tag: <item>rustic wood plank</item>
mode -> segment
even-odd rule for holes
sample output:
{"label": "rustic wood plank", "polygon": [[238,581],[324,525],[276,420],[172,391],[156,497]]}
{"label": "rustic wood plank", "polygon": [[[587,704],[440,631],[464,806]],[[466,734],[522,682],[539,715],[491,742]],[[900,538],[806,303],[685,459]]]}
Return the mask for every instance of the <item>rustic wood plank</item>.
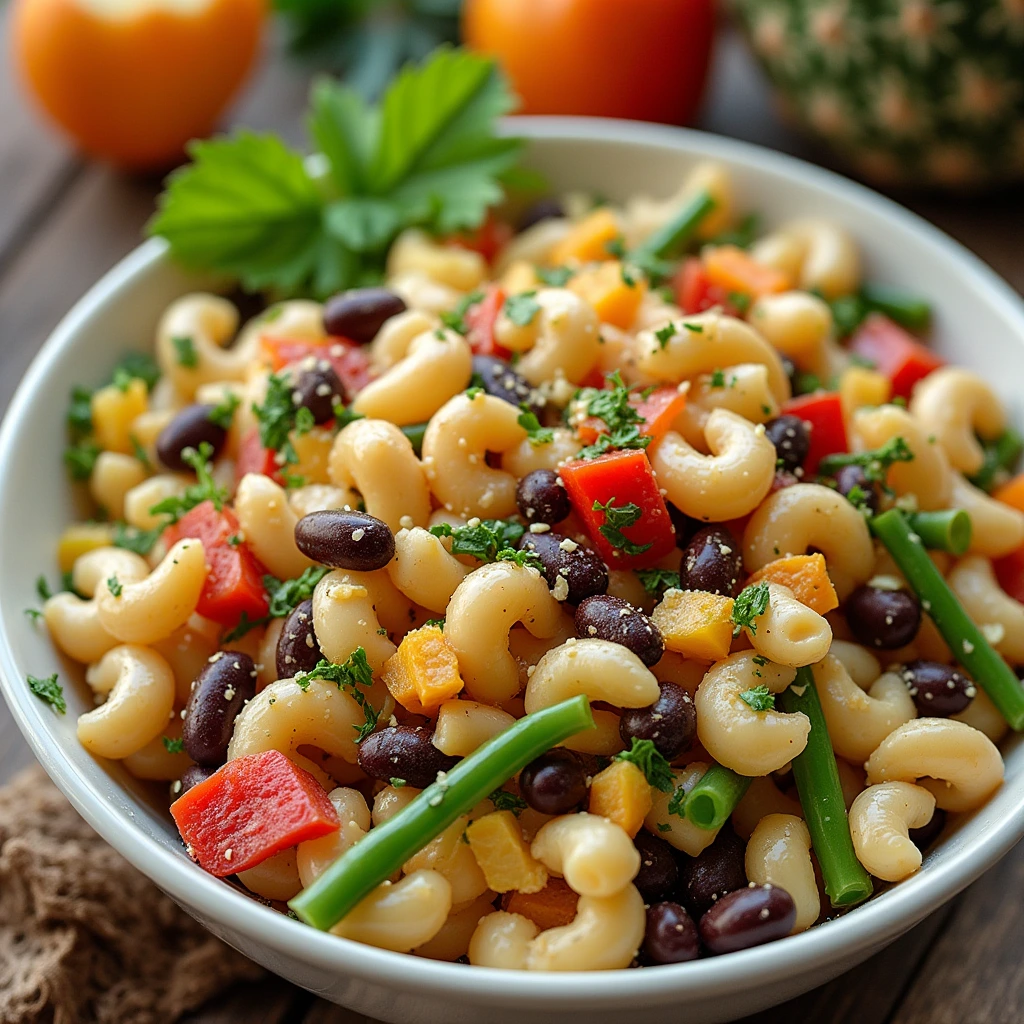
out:
{"label": "rustic wood plank", "polygon": [[276,977],[269,977],[265,980],[252,984],[237,985],[208,1003],[200,1010],[181,1019],[180,1024],[298,1024],[313,998],[307,993]]}
{"label": "rustic wood plank", "polygon": [[1024,966],[1019,953],[1024,946],[1024,917],[1020,910],[1024,886],[1024,846],[1019,846],[973,886],[955,906],[948,925],[914,975],[913,985],[889,1024],[1019,1024],[1024,1014]]}

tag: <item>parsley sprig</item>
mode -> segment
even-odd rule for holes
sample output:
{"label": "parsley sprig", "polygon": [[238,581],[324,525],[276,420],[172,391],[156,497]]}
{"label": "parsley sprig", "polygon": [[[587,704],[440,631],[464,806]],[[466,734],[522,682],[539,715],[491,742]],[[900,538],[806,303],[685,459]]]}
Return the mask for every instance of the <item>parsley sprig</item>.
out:
{"label": "parsley sprig", "polygon": [[615,496],[603,504],[595,500],[592,507],[592,511],[603,511],[605,515],[605,523],[598,528],[600,532],[614,548],[621,550],[624,554],[632,556],[641,554],[652,547],[652,543],[639,545],[630,540],[621,531],[636,524],[642,516],[642,509],[632,501],[620,506],[614,506]]}
{"label": "parsley sprig", "polygon": [[639,739],[634,736],[631,740],[631,748],[616,755],[614,760],[632,763],[642,771],[649,784],[662,792],[669,793],[673,791],[674,777],[669,763],[657,749],[653,741],[649,739]]}
{"label": "parsley sprig", "polygon": [[517,420],[518,424],[527,431],[529,443],[534,447],[540,447],[551,443],[554,439],[554,429],[542,426],[536,413],[525,403],[521,403],[519,407],[522,411]]}
{"label": "parsley sprig", "polygon": [[227,499],[227,490],[219,486],[213,477],[211,460],[214,453],[213,447],[207,442],[202,442],[197,450],[189,447],[181,451],[182,460],[193,469],[197,477],[197,482],[187,487],[181,495],[173,495],[152,506],[149,511],[151,515],[168,517],[165,526],[175,523],[193,508],[207,501],[211,501],[217,511],[221,511]]}
{"label": "parsley sprig", "polygon": [[764,683],[743,692],[739,695],[740,699],[755,711],[762,712],[775,709],[775,697]]}
{"label": "parsley sprig", "polygon": [[897,435],[877,449],[852,454],[838,453],[826,455],[819,464],[819,473],[824,476],[832,475],[844,466],[854,465],[863,467],[865,477],[871,482],[883,482],[891,466],[898,462],[914,461],[914,454],[903,437]]}
{"label": "parsley sprig", "polygon": [[283,581],[271,575],[264,575],[263,582],[268,598],[268,615],[258,619],[250,619],[244,611],[237,626],[224,636],[224,643],[230,643],[242,638],[252,630],[268,623],[276,618],[286,618],[301,603],[312,598],[314,590],[320,581],[330,570],[324,566],[308,567],[299,577]]}
{"label": "parsley sprig", "polygon": [[141,530],[124,522],[117,522],[114,526],[113,545],[133,552],[143,556],[148,555],[163,532],[162,525],[151,530]]}
{"label": "parsley sprig", "polygon": [[493,802],[496,811],[510,810],[517,818],[528,806],[526,800],[516,794],[507,791],[499,788],[492,792],[488,798]]}
{"label": "parsley sprig", "polygon": [[358,647],[341,666],[322,659],[309,673],[296,676],[295,680],[301,690],[307,690],[310,682],[315,679],[322,679],[336,684],[339,688],[347,691],[361,708],[364,715],[364,725],[355,727],[357,734],[356,743],[362,742],[375,728],[380,714],[370,704],[363,689],[372,687],[373,675],[363,647]]}
{"label": "parsley sprig", "polygon": [[680,572],[658,568],[635,570],[636,575],[643,586],[647,594],[660,598],[667,589],[678,589],[680,585]]}
{"label": "parsley sprig", "polygon": [[52,706],[57,713],[66,714],[67,707],[62,687],[58,682],[58,675],[55,673],[48,677],[41,678],[30,675],[26,677],[27,685],[32,693]]}
{"label": "parsley sprig", "polygon": [[414,225],[439,235],[477,228],[503,196],[501,178],[515,167],[522,145],[519,139],[497,136],[497,118],[511,110],[513,98],[492,59],[461,50],[441,47],[419,66],[409,65],[396,76],[378,106],[369,106],[356,90],[325,78],[314,83],[307,122],[318,157],[311,161],[273,135],[241,131],[230,137],[191,143],[192,164],[172,174],[148,231],[168,240],[174,259],[191,269],[219,271],[239,278],[246,290],[321,297],[382,278],[387,247],[401,231]]}
{"label": "parsley sprig", "polygon": [[577,456],[582,459],[592,459],[610,450],[621,449],[645,449],[651,442],[650,435],[642,435],[640,427],[645,422],[630,401],[631,390],[623,383],[620,373],[617,369],[606,378],[612,387],[603,389],[583,388],[577,394],[574,401],[584,405],[587,415],[601,419],[607,427],[607,432],[601,434],[594,443],[583,448]]}
{"label": "parsley sprig", "polygon": [[295,404],[293,393],[293,387],[283,375],[272,374],[268,377],[266,393],[262,404],[252,404],[252,410],[258,422],[260,441],[264,448],[280,453],[286,464],[294,464],[300,461],[291,439],[291,433],[295,431],[300,434],[307,433],[316,425],[313,416],[308,408]]}
{"label": "parsley sprig", "polygon": [[486,562],[496,561],[503,553],[522,554],[514,551],[515,546],[525,532],[525,527],[512,520],[485,519],[473,524],[454,528],[446,523],[438,524],[430,528],[429,532],[438,537],[452,537],[451,552],[456,555],[470,555]]}
{"label": "parsley sprig", "polygon": [[743,589],[735,600],[731,617],[735,625],[733,632],[735,636],[739,635],[743,628],[748,628],[752,634],[756,634],[756,624],[754,620],[767,611],[770,601],[770,593],[768,581],[762,580]]}

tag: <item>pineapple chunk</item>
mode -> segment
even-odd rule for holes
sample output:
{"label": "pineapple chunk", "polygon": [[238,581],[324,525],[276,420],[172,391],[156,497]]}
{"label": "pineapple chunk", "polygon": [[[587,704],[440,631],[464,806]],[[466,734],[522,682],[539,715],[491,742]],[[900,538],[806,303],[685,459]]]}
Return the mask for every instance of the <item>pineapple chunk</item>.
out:
{"label": "pineapple chunk", "polygon": [[441,629],[436,626],[425,626],[407,634],[394,655],[385,663],[382,674],[386,686],[396,701],[409,711],[418,714],[427,714],[460,692],[463,686],[456,655],[444,639]]}
{"label": "pineapple chunk", "polygon": [[58,562],[61,572],[70,572],[78,558],[90,551],[113,545],[114,527],[107,523],[85,523],[70,526],[62,534],[58,543]]}
{"label": "pineapple chunk", "polygon": [[533,857],[524,839],[517,819],[511,811],[498,811],[483,816],[470,824],[466,830],[470,847],[487,881],[488,887],[497,892],[517,891],[524,893],[536,893],[543,889],[547,881],[547,872],[543,865]]}
{"label": "pineapple chunk", "polygon": [[653,804],[651,787],[643,773],[636,765],[626,761],[615,761],[592,778],[588,811],[606,818],[618,825],[632,837],[636,836]]}
{"label": "pineapple chunk", "polygon": [[734,599],[699,591],[684,591],[671,589],[666,592],[662,601],[653,611],[652,620],[662,633],[667,649],[698,660],[709,661],[721,660],[729,654],[733,632],[732,614]]}
{"label": "pineapple chunk", "polygon": [[91,408],[93,427],[97,442],[104,450],[129,454],[133,454],[132,426],[137,417],[146,412],[148,404],[148,392],[145,382],[137,378],[130,378],[123,391],[118,385],[112,384],[99,389],[92,397]]}

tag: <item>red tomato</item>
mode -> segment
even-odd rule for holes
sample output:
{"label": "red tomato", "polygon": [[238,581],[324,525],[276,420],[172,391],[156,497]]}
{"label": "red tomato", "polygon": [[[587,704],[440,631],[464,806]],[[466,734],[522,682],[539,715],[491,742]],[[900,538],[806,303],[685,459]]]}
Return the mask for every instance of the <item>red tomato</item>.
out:
{"label": "red tomato", "polygon": [[236,486],[246,474],[253,473],[262,474],[281,482],[281,467],[276,460],[276,453],[272,450],[263,447],[261,442],[258,428],[253,428],[241,441],[235,468]]}
{"label": "red tomato", "polygon": [[493,264],[498,253],[511,238],[514,232],[512,226],[507,222],[499,219],[489,210],[487,217],[481,226],[471,233],[462,233],[449,237],[448,241],[461,247],[479,253],[489,264]]}
{"label": "red tomato", "polygon": [[511,356],[510,350],[498,344],[494,337],[494,329],[497,318],[505,302],[505,294],[501,287],[493,284],[487,286],[482,300],[470,306],[465,313],[464,318],[468,331],[466,337],[474,354],[494,356],[506,360]]}
{"label": "red tomato", "polygon": [[[657,443],[671,427],[676,418],[680,415],[686,403],[686,392],[680,392],[675,386],[665,386],[654,390],[645,398],[641,392],[633,392],[629,398],[629,402],[644,422],[640,426],[641,434],[653,437],[652,445]],[[594,443],[599,435],[607,432],[607,427],[602,420],[595,417],[588,417],[577,429],[577,435],[583,444],[588,445]]]}
{"label": "red tomato", "polygon": [[840,397],[837,392],[818,391],[814,393],[793,398],[783,406],[782,413],[796,416],[808,423],[811,428],[809,452],[803,464],[806,472],[812,474],[816,471],[822,458],[828,454],[849,452],[849,445]]}
{"label": "red tomato", "polygon": [[933,353],[900,326],[882,314],[874,313],[867,317],[855,333],[849,344],[849,350],[873,362],[877,370],[891,380],[893,395],[909,399],[912,389],[917,382],[935,370],[945,365],[944,361]]}
{"label": "red tomato", "polygon": [[269,608],[263,580],[265,569],[243,542],[232,545],[228,539],[239,535],[239,523],[233,512],[226,507],[219,512],[209,500],[192,509],[178,522],[165,530],[165,539],[168,546],[183,538],[195,538],[202,541],[209,570],[196,610],[201,615],[225,626],[233,626],[239,623],[244,613],[250,621],[266,616]]}
{"label": "red tomato", "polygon": [[691,315],[702,312],[719,305],[727,315],[738,317],[742,315],[729,300],[729,294],[724,288],[711,282],[703,262],[698,257],[687,257],[677,273],[675,280],[676,301],[685,314]]}
{"label": "red tomato", "polygon": [[469,47],[498,57],[522,102],[521,113],[595,115],[680,124],[692,120],[704,89],[714,29],[714,0],[471,0],[463,6],[463,36]]}
{"label": "red tomato", "polygon": [[345,387],[347,402],[372,379],[369,354],[365,348],[346,338],[332,337],[320,342],[301,341],[284,338],[264,337],[261,341],[263,355],[275,373],[285,366],[311,355],[324,358],[329,361]]}
{"label": "red tomato", "polygon": [[190,789],[171,805],[170,812],[191,855],[205,870],[218,877],[225,877],[252,868],[276,853],[302,842],[327,835],[338,830],[339,822],[336,810],[317,780],[279,751],[270,750],[237,758],[219,769],[209,778]]}
{"label": "red tomato", "polygon": [[[593,459],[572,462],[562,467],[559,472],[576,513],[580,516],[599,554],[610,567],[621,569],[649,567],[675,548],[675,533],[666,505],[647,455],[641,450],[620,450]],[[632,503],[640,508],[637,521],[619,530],[626,541],[646,549],[636,554],[628,554],[600,531],[609,525],[607,510],[593,508],[596,502],[617,509]]]}

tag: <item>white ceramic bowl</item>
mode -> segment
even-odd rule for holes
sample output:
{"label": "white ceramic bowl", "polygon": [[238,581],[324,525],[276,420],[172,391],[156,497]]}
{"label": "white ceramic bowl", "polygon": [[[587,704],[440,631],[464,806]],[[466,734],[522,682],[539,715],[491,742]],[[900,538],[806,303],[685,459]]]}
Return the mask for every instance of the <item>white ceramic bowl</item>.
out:
{"label": "white ceramic bowl", "polygon": [[[728,956],[642,971],[528,975],[447,964],[386,952],[323,934],[273,912],[191,864],[165,811],[116,764],[97,762],[80,747],[75,738],[75,716],[89,706],[83,686],[69,686],[69,713],[61,718],[29,693],[25,674],[72,673],[22,612],[34,602],[33,581],[42,570],[54,576],[54,542],[73,514],[73,497],[61,467],[64,401],[73,384],[97,384],[126,348],[149,348],[157,319],[168,302],[201,283],[170,265],[159,242],[148,242],[115,267],[70,312],[41,350],[12,402],[0,435],[0,681],[15,718],[47,771],[87,821],[124,856],[216,935],[273,971],[328,999],[381,1019],[404,1024],[459,1024],[486,1018],[492,1024],[519,1024],[526,1013],[545,1021],[564,1021],[584,1013],[591,1024],[654,1021],[669,1015],[692,1024],[723,1021],[777,1003],[830,979],[886,945],[979,876],[1024,835],[1024,751],[1016,741],[1005,747],[1006,783],[990,802],[935,847],[919,874],[844,917],[798,936]],[[1019,401],[1011,389],[1024,375],[1024,308],[1016,295],[976,258],[932,227],[885,199],[826,171],[757,147],[695,132],[595,119],[520,119],[513,129],[531,137],[530,163],[547,175],[555,189],[587,188],[621,201],[638,192],[669,196],[695,161],[710,157],[726,163],[734,177],[741,208],[762,210],[768,225],[796,215],[824,215],[846,226],[861,244],[870,278],[904,286],[935,303],[937,351],[986,375],[1016,411]]]}

